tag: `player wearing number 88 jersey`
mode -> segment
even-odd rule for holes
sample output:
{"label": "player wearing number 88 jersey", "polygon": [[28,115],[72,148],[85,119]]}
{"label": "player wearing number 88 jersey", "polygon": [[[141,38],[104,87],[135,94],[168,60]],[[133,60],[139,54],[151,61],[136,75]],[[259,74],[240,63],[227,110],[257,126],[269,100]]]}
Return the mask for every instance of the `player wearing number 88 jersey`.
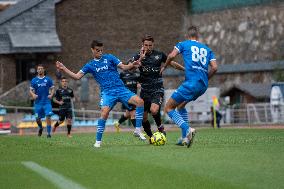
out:
{"label": "player wearing number 88 jersey", "polygon": [[[185,108],[185,106],[188,102],[193,101],[203,94],[207,90],[208,86],[208,81],[214,74],[217,70],[217,66],[215,56],[212,50],[207,46],[203,44],[198,41],[198,30],[196,26],[192,26],[188,28],[187,35],[187,40],[179,43],[175,46],[173,50],[168,56],[165,64],[165,68],[178,54],[182,55],[184,61],[185,73],[185,80],[179,88],[173,93],[171,97],[166,104],[165,111],[174,122],[181,128],[182,134],[182,139],[179,144],[186,144],[188,148],[192,143],[193,138],[195,133],[195,130],[189,126],[188,115],[187,111]],[[209,69],[209,65],[212,67]],[[175,110],[177,107],[177,111]]]}

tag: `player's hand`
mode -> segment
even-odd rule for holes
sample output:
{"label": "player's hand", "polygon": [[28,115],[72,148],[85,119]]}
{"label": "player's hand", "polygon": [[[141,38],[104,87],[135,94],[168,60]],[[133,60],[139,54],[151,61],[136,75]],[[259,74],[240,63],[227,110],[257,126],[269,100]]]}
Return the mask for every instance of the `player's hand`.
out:
{"label": "player's hand", "polygon": [[34,94],[33,96],[32,94],[32,99],[35,100],[38,98],[38,95]]}
{"label": "player's hand", "polygon": [[66,67],[63,65],[64,64],[58,61],[56,61],[56,68],[60,70],[62,70]]}
{"label": "player's hand", "polygon": [[141,66],[141,62],[137,60],[132,62],[133,66],[135,69]]}
{"label": "player's hand", "polygon": [[65,103],[63,101],[59,101],[59,105],[63,105]]}
{"label": "player's hand", "polygon": [[51,99],[52,99],[52,95],[48,95],[48,98]]}
{"label": "player's hand", "polygon": [[142,46],[140,50],[140,58],[141,60],[145,58],[147,50],[145,50],[143,46]]}
{"label": "player's hand", "polygon": [[162,66],[160,70],[160,75],[162,75],[162,74],[166,68],[164,67],[166,66]]}

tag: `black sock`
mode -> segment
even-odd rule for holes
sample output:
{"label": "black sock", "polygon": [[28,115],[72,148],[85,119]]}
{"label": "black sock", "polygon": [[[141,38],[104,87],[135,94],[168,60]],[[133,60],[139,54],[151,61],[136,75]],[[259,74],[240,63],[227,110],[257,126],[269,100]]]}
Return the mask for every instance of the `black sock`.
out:
{"label": "black sock", "polygon": [[68,134],[70,134],[72,126],[73,125],[67,125]]}
{"label": "black sock", "polygon": [[128,118],[124,116],[124,113],[119,120],[118,123],[121,124],[128,119]]}
{"label": "black sock", "polygon": [[158,127],[162,126],[161,125],[161,115],[159,111],[158,113],[154,115],[152,113],[152,116],[154,119],[157,126]]}
{"label": "black sock", "polygon": [[58,127],[59,125],[58,120],[54,125],[54,127]]}
{"label": "black sock", "polygon": [[40,120],[36,120],[36,121],[40,130],[41,129],[44,128],[42,126],[42,122]]}
{"label": "black sock", "polygon": [[151,130],[151,126],[149,121],[147,120],[145,123],[143,120],[142,125],[144,129],[144,130],[149,137],[152,137],[153,134]]}
{"label": "black sock", "polygon": [[130,120],[132,124],[136,129],[136,119],[132,119]]}

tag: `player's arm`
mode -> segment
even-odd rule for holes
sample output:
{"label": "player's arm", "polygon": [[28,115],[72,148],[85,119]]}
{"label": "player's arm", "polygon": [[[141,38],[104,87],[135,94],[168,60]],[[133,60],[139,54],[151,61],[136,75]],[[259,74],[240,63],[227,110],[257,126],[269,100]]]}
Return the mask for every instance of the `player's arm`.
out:
{"label": "player's arm", "polygon": [[184,66],[183,66],[178,63],[174,61],[171,61],[170,64],[170,66],[178,70],[180,70],[185,71],[185,70]]}
{"label": "player's arm", "polygon": [[37,99],[38,95],[35,94],[34,88],[30,87],[30,88],[29,92],[31,97],[32,97],[33,100]]}
{"label": "player's arm", "polygon": [[217,68],[218,68],[216,60],[211,60],[210,63],[210,69],[208,75],[208,79],[209,79],[217,72]]}
{"label": "player's arm", "polygon": [[58,89],[55,93],[55,95],[52,100],[53,100],[54,103],[61,105],[63,104],[63,102],[61,99],[59,102],[60,96]]}
{"label": "player's arm", "polygon": [[140,62],[138,61],[135,61],[131,62],[127,64],[123,64],[122,62],[118,64],[118,68],[122,69],[123,70],[132,70],[138,68],[140,66]]}
{"label": "player's arm", "polygon": [[51,99],[52,99],[52,98],[54,94],[54,86],[53,86],[49,88],[49,93],[48,98]]}
{"label": "player's arm", "polygon": [[172,52],[168,55],[166,61],[164,65],[161,69],[160,74],[164,73],[163,72],[167,67],[167,66],[171,64],[171,63],[174,59],[179,53],[179,52],[175,47]]}
{"label": "player's arm", "polygon": [[77,80],[81,79],[84,75],[84,73],[80,71],[75,74],[75,73],[71,71],[62,63],[58,61],[56,63],[56,67],[60,70],[64,72],[72,78],[76,80]]}

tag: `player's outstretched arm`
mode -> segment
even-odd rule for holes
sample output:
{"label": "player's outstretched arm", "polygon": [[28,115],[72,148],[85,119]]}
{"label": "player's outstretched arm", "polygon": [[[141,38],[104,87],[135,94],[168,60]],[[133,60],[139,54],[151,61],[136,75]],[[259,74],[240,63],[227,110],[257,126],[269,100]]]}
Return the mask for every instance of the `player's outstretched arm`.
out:
{"label": "player's outstretched arm", "polygon": [[64,72],[72,78],[76,80],[77,80],[81,79],[84,75],[85,74],[80,71],[75,74],[75,73],[71,71],[62,63],[58,61],[56,61],[56,67],[60,70]]}
{"label": "player's outstretched arm", "polygon": [[210,79],[217,71],[218,65],[217,67],[217,62],[214,60],[213,59],[210,63],[210,69],[208,75],[208,79]]}
{"label": "player's outstretched arm", "polygon": [[172,52],[167,56],[167,59],[163,67],[161,68],[160,73],[161,75],[163,72],[167,67],[167,66],[171,64],[171,63],[174,59],[179,53],[179,51],[178,50],[174,48]]}
{"label": "player's outstretched arm", "polygon": [[185,71],[185,70],[184,66],[183,66],[178,63],[174,61],[171,61],[170,64],[170,66],[178,70],[180,70]]}
{"label": "player's outstretched arm", "polygon": [[134,61],[132,62],[127,64],[123,64],[123,63],[118,64],[118,68],[122,69],[123,70],[132,70],[136,69],[141,65],[139,61]]}

